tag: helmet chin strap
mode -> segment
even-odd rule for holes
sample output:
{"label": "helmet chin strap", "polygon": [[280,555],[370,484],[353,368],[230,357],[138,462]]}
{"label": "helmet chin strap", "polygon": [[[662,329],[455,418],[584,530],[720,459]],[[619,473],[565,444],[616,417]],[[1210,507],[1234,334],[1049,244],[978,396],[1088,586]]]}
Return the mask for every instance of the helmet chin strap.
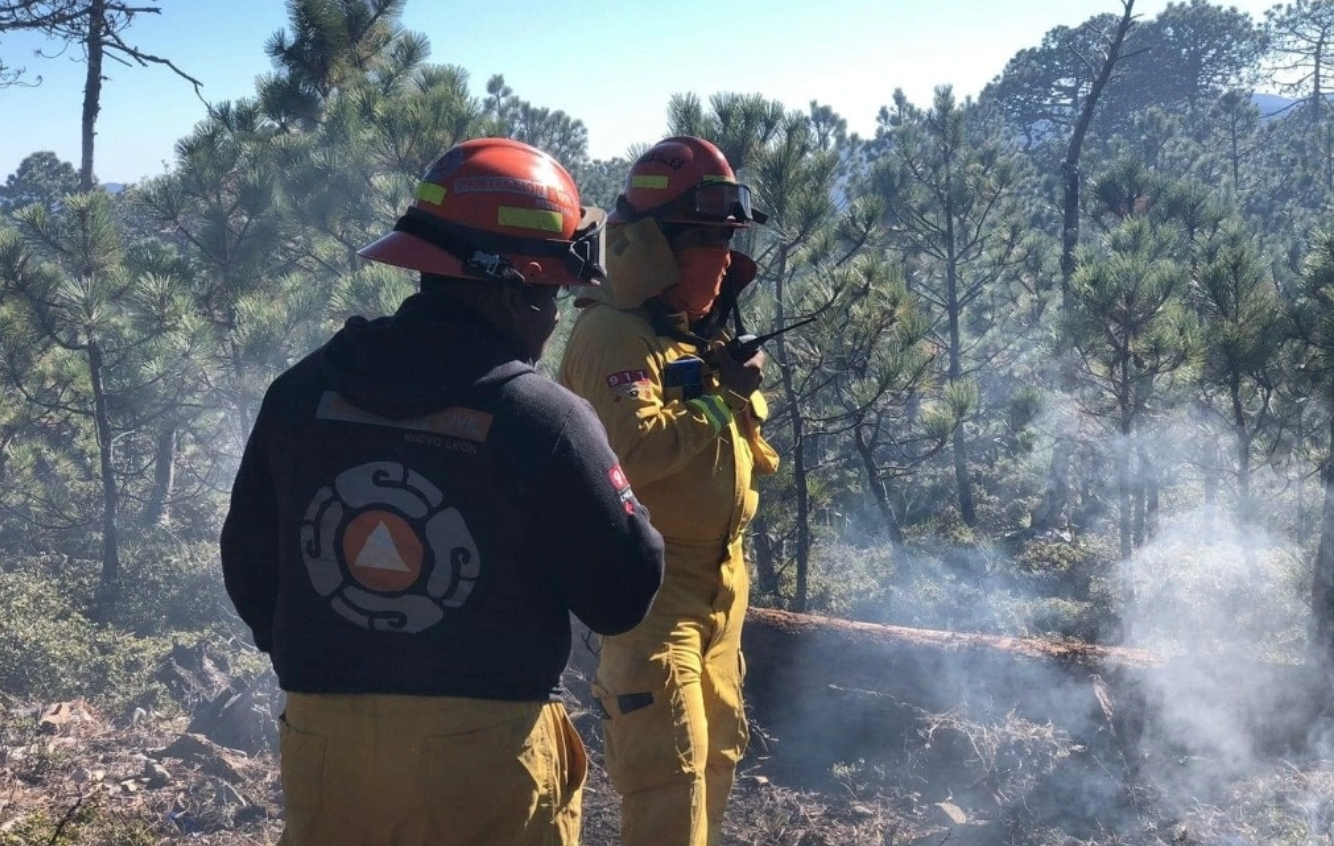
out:
{"label": "helmet chin strap", "polygon": [[485,252],[458,234],[430,220],[423,214],[412,208],[396,222],[394,229],[419,238],[449,253],[462,262],[465,269],[481,277],[523,283],[525,278],[506,260],[498,254]]}
{"label": "helmet chin strap", "polygon": [[615,210],[618,216],[626,223],[633,223],[651,215],[647,212],[641,212],[635,209],[628,200],[624,194],[619,194],[616,199]]}
{"label": "helmet chin strap", "polygon": [[710,336],[732,319],[735,338],[747,334],[743,324],[739,302],[739,292],[733,273],[729,270],[724,277],[720,293],[709,312],[699,323],[700,335]]}

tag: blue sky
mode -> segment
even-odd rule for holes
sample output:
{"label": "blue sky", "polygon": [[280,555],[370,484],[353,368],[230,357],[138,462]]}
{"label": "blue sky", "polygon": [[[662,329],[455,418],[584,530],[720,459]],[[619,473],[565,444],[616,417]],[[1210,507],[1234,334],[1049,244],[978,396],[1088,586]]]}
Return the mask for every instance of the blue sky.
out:
{"label": "blue sky", "polygon": [[[665,128],[665,108],[671,94],[692,91],[703,97],[722,91],[759,93],[800,109],[816,98],[847,118],[851,131],[872,133],[877,110],[901,87],[913,102],[927,105],[934,85],[951,83],[960,95],[975,95],[1019,49],[1037,44],[1054,25],[1075,25],[1097,13],[1120,13],[1120,0],[730,0],[604,0],[600,3],[563,4],[549,0],[409,0],[403,23],[429,36],[433,61],[467,68],[478,96],[490,76],[500,72],[518,95],[538,105],[563,110],[586,123],[594,158],[620,155],[633,143],[657,141]],[[162,13],[139,18],[126,39],[146,52],[166,57],[203,82],[202,96],[212,103],[253,94],[255,77],[271,69],[262,48],[268,36],[286,26],[284,0],[161,0]],[[103,182],[128,182],[162,172],[173,161],[173,144],[205,116],[205,107],[189,84],[162,67],[127,67],[108,62],[98,132],[96,171]],[[0,180],[31,152],[47,149],[78,166],[83,71],[76,49],[59,58],[34,58],[34,49],[55,49],[30,35],[0,36],[0,57],[6,65],[27,67],[26,78],[43,77],[41,86],[0,88]],[[1234,0],[1228,3],[1260,19],[1274,0]],[[1167,5],[1167,0],[1136,0],[1136,11],[1151,19]]]}

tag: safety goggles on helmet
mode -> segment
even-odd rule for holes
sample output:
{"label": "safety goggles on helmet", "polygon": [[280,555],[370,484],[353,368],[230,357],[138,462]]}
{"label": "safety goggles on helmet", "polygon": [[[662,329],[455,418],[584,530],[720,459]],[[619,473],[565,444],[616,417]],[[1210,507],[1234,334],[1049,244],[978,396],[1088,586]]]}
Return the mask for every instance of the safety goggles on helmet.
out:
{"label": "safety goggles on helmet", "polygon": [[640,212],[631,211],[629,215],[625,214],[628,204],[619,202],[617,207],[623,216],[633,219],[651,217],[667,220],[687,220],[708,223],[764,224],[768,218],[767,214],[753,207],[750,187],[744,184],[719,180],[710,180],[694,185],[680,196],[659,206]]}
{"label": "safety goggles on helmet", "polygon": [[605,278],[605,234],[606,214],[599,209],[584,206],[581,220],[570,241],[534,238],[487,232],[447,222],[416,208],[409,208],[395,225],[394,229],[415,236],[459,258],[467,271],[482,277],[524,283],[529,282],[506,256],[535,259],[558,258],[571,279],[563,284],[594,285]]}
{"label": "safety goggles on helmet", "polygon": [[731,219],[741,222],[764,223],[768,215],[753,209],[749,185],[719,181],[702,182],[693,187],[680,198],[680,209],[692,217],[707,220],[725,221]]}

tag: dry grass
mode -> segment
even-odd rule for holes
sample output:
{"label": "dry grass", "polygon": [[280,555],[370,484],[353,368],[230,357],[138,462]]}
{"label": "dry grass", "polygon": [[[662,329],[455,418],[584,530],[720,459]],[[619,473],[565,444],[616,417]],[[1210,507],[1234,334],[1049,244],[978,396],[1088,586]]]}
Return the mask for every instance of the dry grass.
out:
{"label": "dry grass", "polygon": [[1334,842],[1334,761],[1322,761],[1300,764],[1280,762],[1272,769],[1241,781],[1232,786],[1224,802],[1217,804],[1198,804],[1188,810],[1175,830],[1175,842],[1184,846],[1199,844],[1263,844],[1267,846],[1323,846]]}
{"label": "dry grass", "polygon": [[0,715],[0,846],[58,846],[62,844],[104,843],[110,846],[140,846],[171,842],[185,836],[204,846],[234,846],[274,843],[280,816],[276,763],[268,756],[247,757],[231,751],[214,758],[204,743],[191,755],[178,745],[179,758],[163,753],[182,736],[183,723],[145,720],[117,727],[83,701],[69,703],[59,724],[39,722],[37,709],[12,709]]}
{"label": "dry grass", "polygon": [[[903,758],[892,761],[851,761],[834,766],[818,788],[780,783],[769,775],[762,742],[745,763],[731,802],[722,846],[1234,846],[1334,846],[1334,761],[1275,761],[1228,785],[1221,796],[1184,802],[1163,783],[1128,780],[1117,788],[1127,811],[1079,820],[1079,824],[1037,810],[1065,801],[1059,791],[1087,775],[1088,751],[1061,730],[1006,714],[987,721],[957,710],[944,714],[921,714],[917,737],[907,739]],[[35,707],[0,711],[0,846],[160,846],[183,841],[206,846],[259,846],[275,843],[281,827],[281,800],[275,759],[268,753],[247,757],[182,739],[183,722],[146,719],[118,726],[84,702],[74,702],[60,725],[41,727]],[[585,846],[615,846],[619,841],[619,803],[601,768],[596,732],[586,714],[580,714],[581,729],[590,740],[592,768],[585,794]]]}

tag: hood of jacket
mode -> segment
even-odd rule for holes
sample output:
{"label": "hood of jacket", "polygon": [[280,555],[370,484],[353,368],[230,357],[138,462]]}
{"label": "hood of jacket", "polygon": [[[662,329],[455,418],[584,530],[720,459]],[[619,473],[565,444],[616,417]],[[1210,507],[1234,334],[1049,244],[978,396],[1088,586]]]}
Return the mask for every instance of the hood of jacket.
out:
{"label": "hood of jacket", "polygon": [[628,310],[640,307],[648,300],[678,283],[679,279],[676,261],[670,246],[655,220],[649,218],[608,228],[606,259],[607,278],[602,286],[580,288],[575,305],[583,306],[598,302],[607,303],[620,310]]}
{"label": "hood of jacket", "polygon": [[[596,303],[605,303],[621,310],[630,310],[638,308],[679,282],[678,266],[672,249],[655,220],[647,217],[635,222],[609,227],[606,259],[607,279],[602,286],[579,288],[574,305],[581,308]],[[727,276],[739,292],[755,278],[757,270],[755,262],[744,253],[731,249],[731,262]]]}
{"label": "hood of jacket", "polygon": [[351,317],[321,351],[321,368],[333,388],[347,400],[367,412],[393,419],[404,419],[423,415],[457,403],[475,389],[501,382],[533,369],[517,345],[480,315],[461,304],[441,296],[418,293],[406,299],[394,315],[370,320],[359,316]]}

